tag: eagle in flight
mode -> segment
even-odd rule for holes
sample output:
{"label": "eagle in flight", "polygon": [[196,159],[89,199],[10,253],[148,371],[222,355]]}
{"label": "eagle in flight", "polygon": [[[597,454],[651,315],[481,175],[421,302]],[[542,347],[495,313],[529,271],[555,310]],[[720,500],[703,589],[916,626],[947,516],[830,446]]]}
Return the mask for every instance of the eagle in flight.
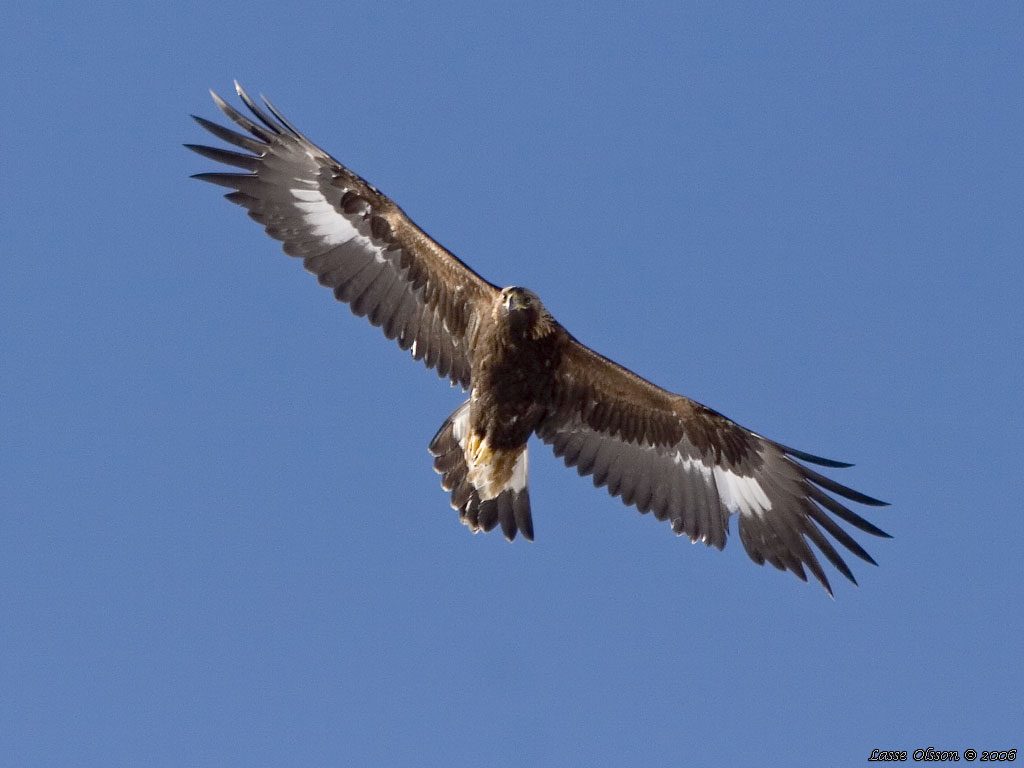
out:
{"label": "eagle in flight", "polygon": [[421,230],[393,201],[303,136],[264,98],[261,107],[236,82],[236,91],[255,121],[210,92],[216,105],[242,132],[194,116],[202,127],[239,151],[190,144],[186,147],[243,173],[200,173],[194,177],[233,190],[225,197],[240,206],[342,302],[443,377],[469,391],[469,398],[449,416],[429,445],[436,469],[463,523],[476,533],[500,526],[506,538],[534,539],[528,488],[528,438],[535,433],[561,459],[623,502],[670,524],[675,533],[720,549],[725,545],[731,515],[739,514],[739,536],[750,558],[807,579],[806,567],[831,596],[830,583],[810,543],[855,585],[852,572],[825,534],[866,562],[876,563],[832,516],[870,534],[889,536],[826,492],[866,506],[886,504],[825,477],[800,462],[834,468],[850,466],[789,448],[748,430],[708,407],[660,388],[580,343],[554,319],[534,292],[518,286],[500,288],[488,282]]}

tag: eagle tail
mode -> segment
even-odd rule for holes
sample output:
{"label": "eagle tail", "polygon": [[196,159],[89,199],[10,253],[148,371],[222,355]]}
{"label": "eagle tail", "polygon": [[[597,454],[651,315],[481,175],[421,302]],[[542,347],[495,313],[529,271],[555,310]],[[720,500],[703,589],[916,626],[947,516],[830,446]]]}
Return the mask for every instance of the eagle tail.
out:
{"label": "eagle tail", "polygon": [[[508,540],[513,541],[519,531],[528,540],[533,541],[533,530],[527,481],[528,469],[528,454],[525,446],[515,455],[495,455],[477,441],[475,447],[476,464],[472,469],[467,462],[466,445],[469,428],[470,407],[468,400],[451,414],[430,443],[429,449],[434,458],[434,469],[442,475],[441,488],[451,492],[451,506],[459,512],[461,521],[474,532],[488,532],[499,525]],[[493,479],[492,467],[504,463],[511,467],[499,488],[493,488],[488,480]]]}

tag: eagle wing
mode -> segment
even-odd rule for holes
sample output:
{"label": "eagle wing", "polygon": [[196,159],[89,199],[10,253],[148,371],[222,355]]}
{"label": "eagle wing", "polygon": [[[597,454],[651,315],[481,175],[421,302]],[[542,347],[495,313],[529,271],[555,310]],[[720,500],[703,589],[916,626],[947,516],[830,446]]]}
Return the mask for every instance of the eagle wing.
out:
{"label": "eagle wing", "polygon": [[796,460],[832,467],[849,466],[788,448],[758,435],[697,402],[658,387],[569,337],[558,369],[552,408],[536,433],[570,466],[642,513],[652,512],[657,519],[670,521],[673,532],[721,549],[725,545],[731,514],[739,514],[739,535],[749,556],[759,565],[767,562],[806,581],[805,565],[831,595],[831,587],[810,542],[845,576],[856,584],[854,576],[825,533],[862,559],[875,565],[873,558],[833,519],[832,515],[870,534],[889,537],[824,491],[858,503],[877,506],[886,504],[830,480]]}
{"label": "eagle wing", "polygon": [[332,288],[337,299],[348,304],[356,315],[365,316],[404,349],[465,389],[469,386],[473,344],[482,318],[498,290],[424,233],[394,202],[304,137],[264,98],[265,112],[235,83],[238,94],[258,122],[252,121],[211,92],[217,106],[245,135],[194,115],[194,119],[215,136],[245,152],[189,144],[185,146],[210,159],[242,169],[248,173],[200,173],[195,178],[233,189],[226,198],[244,207],[270,236],[282,241],[286,254],[302,259],[306,269],[316,275],[321,284]]}

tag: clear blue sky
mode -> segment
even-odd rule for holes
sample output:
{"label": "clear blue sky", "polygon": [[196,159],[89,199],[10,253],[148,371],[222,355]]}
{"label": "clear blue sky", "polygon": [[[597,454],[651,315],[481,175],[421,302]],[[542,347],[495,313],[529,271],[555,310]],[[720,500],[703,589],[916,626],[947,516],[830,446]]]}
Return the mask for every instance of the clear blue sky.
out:
{"label": "clear blue sky", "polygon": [[[6,8],[0,37],[3,155],[0,165],[0,763],[15,766],[539,765],[858,765],[876,748],[1024,748],[1022,505],[1024,342],[1024,5],[1013,3],[550,4],[249,2],[243,3],[34,3]],[[881,567],[853,562],[859,589],[830,570],[837,597],[748,560],[734,532],[724,553],[695,546],[595,489],[536,443],[531,464],[537,543],[470,535],[449,507],[425,446],[461,396],[340,305],[238,209],[187,176],[213,167],[180,145],[208,139],[187,115],[217,116],[206,89],[230,96],[232,79],[269,96],[301,130],[398,201],[423,228],[495,283],[528,285],[578,338],[665,387],[695,397],[759,432],[800,449],[858,464],[832,476],[893,504],[868,516],[896,538],[860,537]]]}

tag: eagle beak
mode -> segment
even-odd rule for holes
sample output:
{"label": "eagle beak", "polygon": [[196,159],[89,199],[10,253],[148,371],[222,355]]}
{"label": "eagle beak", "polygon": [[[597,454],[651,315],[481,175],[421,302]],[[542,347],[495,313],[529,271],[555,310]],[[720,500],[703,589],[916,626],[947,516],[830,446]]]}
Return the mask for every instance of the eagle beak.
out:
{"label": "eagle beak", "polygon": [[507,305],[510,310],[522,310],[528,307],[525,296],[519,293],[512,293],[508,295]]}

